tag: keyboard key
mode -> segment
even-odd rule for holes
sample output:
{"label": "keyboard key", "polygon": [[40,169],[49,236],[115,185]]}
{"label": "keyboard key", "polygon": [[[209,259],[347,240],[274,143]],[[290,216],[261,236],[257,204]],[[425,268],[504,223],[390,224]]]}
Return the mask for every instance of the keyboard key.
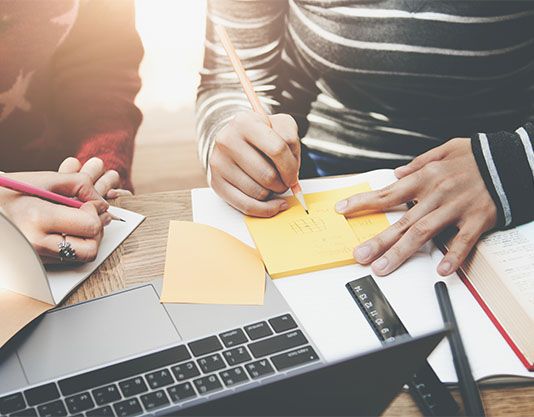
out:
{"label": "keyboard key", "polygon": [[205,377],[197,379],[193,381],[197,389],[200,394],[206,394],[213,391],[218,390],[223,388],[221,383],[219,379],[216,375],[210,375]]}
{"label": "keyboard key", "polygon": [[207,338],[195,341],[188,344],[188,345],[195,356],[200,356],[208,354],[223,349],[223,348],[217,336],[212,336]]}
{"label": "keyboard key", "polygon": [[184,363],[173,367],[171,369],[175,377],[178,382],[198,376],[201,373],[195,363],[191,361],[191,362]]}
{"label": "keyboard key", "polygon": [[137,377],[118,383],[124,397],[128,397],[140,394],[140,393],[147,392],[148,388],[142,377]]}
{"label": "keyboard key", "polygon": [[64,399],[68,409],[71,414],[79,413],[90,409],[95,406],[93,401],[88,391],[84,393],[78,394]]}
{"label": "keyboard key", "polygon": [[115,403],[113,407],[117,416],[124,417],[142,414],[143,412],[142,408],[137,398],[133,398],[131,399]]}
{"label": "keyboard key", "polygon": [[245,330],[251,340],[254,340],[266,337],[272,335],[273,333],[266,321],[262,322],[256,323],[245,327]]}
{"label": "keyboard key", "polygon": [[278,335],[271,338],[262,340],[257,342],[251,343],[248,346],[254,357],[257,358],[276,353],[308,343],[308,341],[300,330],[296,330],[288,333]]}
{"label": "keyboard key", "polygon": [[61,380],[58,384],[60,389],[64,396],[68,396],[80,392],[92,389],[96,387],[107,385],[123,379],[130,378],[140,374],[143,374],[187,360],[191,357],[186,347],[183,345],[133,359],[93,371]]}
{"label": "keyboard key", "polygon": [[54,417],[67,416],[67,411],[62,401],[61,400],[57,400],[37,407],[38,412],[40,417]]}
{"label": "keyboard key", "polygon": [[286,314],[281,316],[270,319],[269,322],[276,333],[279,333],[296,328],[297,324],[296,323],[290,314]]}
{"label": "keyboard key", "polygon": [[277,370],[281,371],[290,368],[295,367],[300,365],[317,361],[319,358],[313,348],[309,346],[307,346],[288,352],[270,357],[272,361]]}
{"label": "keyboard key", "polygon": [[142,402],[144,406],[147,411],[151,411],[153,410],[170,404],[169,400],[168,400],[167,396],[163,390],[158,391],[149,393],[150,394],[145,394],[140,397]]}
{"label": "keyboard key", "polygon": [[37,417],[38,415],[36,410],[34,409],[36,408],[30,408],[20,411],[19,411],[10,415],[10,417]]}
{"label": "keyboard key", "polygon": [[90,411],[86,413],[86,417],[114,417],[115,415],[111,406],[107,406],[99,408]]}
{"label": "keyboard key", "polygon": [[237,329],[229,331],[220,334],[219,336],[223,343],[228,348],[242,344],[248,341],[248,340],[242,329]]}
{"label": "keyboard key", "polygon": [[51,383],[44,385],[24,391],[24,394],[29,405],[31,406],[35,405],[40,404],[54,400],[60,397],[60,395],[55,383]]}
{"label": "keyboard key", "polygon": [[176,403],[196,396],[195,391],[191,383],[187,382],[185,383],[176,385],[167,389],[169,396],[174,403]]}
{"label": "keyboard key", "polygon": [[164,369],[145,375],[147,381],[150,387],[153,389],[159,388],[174,383],[174,380],[169,370],[167,369]]}
{"label": "keyboard key", "polygon": [[109,385],[104,387],[93,390],[92,393],[96,403],[99,406],[111,403],[121,399],[121,395],[117,386],[118,385],[112,384],[114,385]]}
{"label": "keyboard key", "polygon": [[198,365],[204,373],[209,373],[225,368],[226,366],[220,354],[214,354],[197,360]]}
{"label": "keyboard key", "polygon": [[250,363],[245,365],[248,373],[253,380],[259,378],[275,373],[273,368],[267,359],[263,359],[258,361]]}
{"label": "keyboard key", "polygon": [[12,413],[16,411],[22,410],[27,406],[21,393],[16,393],[0,398],[0,414],[5,415]]}
{"label": "keyboard key", "polygon": [[249,380],[243,368],[241,367],[237,367],[231,369],[220,372],[219,374],[222,380],[227,387],[230,387],[237,384],[245,382]]}
{"label": "keyboard key", "polygon": [[224,356],[229,366],[236,365],[248,361],[252,359],[248,351],[245,346],[241,346],[236,348],[229,350],[223,352],[223,356]]}

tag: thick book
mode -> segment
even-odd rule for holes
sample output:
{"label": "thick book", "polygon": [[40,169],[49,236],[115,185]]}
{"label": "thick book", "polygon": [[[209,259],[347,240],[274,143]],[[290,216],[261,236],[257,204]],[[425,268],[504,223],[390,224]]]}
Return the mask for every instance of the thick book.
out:
{"label": "thick book", "polygon": [[[444,254],[432,241],[425,245],[402,266],[387,277],[374,277],[377,283],[411,335],[416,336],[443,324],[433,284],[441,279],[447,283],[475,380],[500,383],[534,378],[531,365],[532,359],[534,300],[534,284],[532,239],[534,223],[508,231],[489,234],[478,245],[461,272],[445,278],[438,276],[436,269]],[[372,273],[370,267],[354,264],[294,275],[274,280],[275,284],[297,315],[327,361],[336,361],[371,348],[378,348],[380,344],[373,330],[346,290],[345,285],[349,282]],[[193,216],[195,221],[216,227],[229,233],[251,246],[255,244],[246,226],[243,215],[229,206],[210,189],[193,189]],[[342,177],[305,180],[301,182],[305,194],[337,189],[367,183],[373,189],[379,189],[396,181],[392,170],[380,170],[362,174]],[[449,347],[445,340],[428,359],[442,382],[455,384],[457,380]],[[404,215],[402,208],[385,214],[391,225]]]}
{"label": "thick book", "polygon": [[[534,371],[534,222],[511,229],[493,232],[483,237],[477,244],[468,257],[458,273],[464,283],[514,352],[529,371]],[[448,245],[444,244],[445,251]]]}

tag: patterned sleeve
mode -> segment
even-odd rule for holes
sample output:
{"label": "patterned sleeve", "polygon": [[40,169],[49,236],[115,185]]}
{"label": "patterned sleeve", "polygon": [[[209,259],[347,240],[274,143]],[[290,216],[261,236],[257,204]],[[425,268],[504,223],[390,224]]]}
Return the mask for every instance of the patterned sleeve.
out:
{"label": "patterned sleeve", "polygon": [[207,168],[216,133],[239,111],[251,109],[227,56],[214,30],[215,25],[221,25],[226,29],[266,110],[273,113],[279,105],[276,96],[277,82],[283,47],[287,4],[287,0],[208,0],[207,21],[205,45],[204,66],[201,72],[201,81],[197,96],[196,118],[199,156],[203,165]]}
{"label": "patterned sleeve", "polygon": [[478,133],[472,137],[472,149],[479,168],[486,185],[497,207],[498,216],[497,227],[502,228],[512,227],[534,220],[534,123],[528,122],[514,132]]}

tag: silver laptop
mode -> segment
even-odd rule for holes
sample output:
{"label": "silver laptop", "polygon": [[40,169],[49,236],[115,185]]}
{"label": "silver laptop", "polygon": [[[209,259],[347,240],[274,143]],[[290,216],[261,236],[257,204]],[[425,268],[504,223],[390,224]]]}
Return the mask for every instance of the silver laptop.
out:
{"label": "silver laptop", "polygon": [[337,363],[327,363],[291,309],[270,279],[266,279],[265,305],[254,306],[161,304],[159,300],[161,285],[159,281],[79,304],[50,311],[10,341],[0,352],[0,416],[67,416],[194,415],[263,415],[282,414],[321,415],[348,414],[376,415],[382,412],[405,382],[422,364],[444,335],[444,331],[394,344],[386,348]]}

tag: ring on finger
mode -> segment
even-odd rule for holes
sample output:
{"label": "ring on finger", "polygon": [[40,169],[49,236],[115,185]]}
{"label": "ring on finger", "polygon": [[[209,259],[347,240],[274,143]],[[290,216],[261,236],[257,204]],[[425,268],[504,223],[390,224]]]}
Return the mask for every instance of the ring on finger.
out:
{"label": "ring on finger", "polygon": [[72,262],[76,260],[76,252],[74,248],[72,247],[71,243],[66,240],[66,235],[62,233],[62,241],[58,243],[58,249],[59,247],[58,253],[60,260],[61,263],[66,262]]}

